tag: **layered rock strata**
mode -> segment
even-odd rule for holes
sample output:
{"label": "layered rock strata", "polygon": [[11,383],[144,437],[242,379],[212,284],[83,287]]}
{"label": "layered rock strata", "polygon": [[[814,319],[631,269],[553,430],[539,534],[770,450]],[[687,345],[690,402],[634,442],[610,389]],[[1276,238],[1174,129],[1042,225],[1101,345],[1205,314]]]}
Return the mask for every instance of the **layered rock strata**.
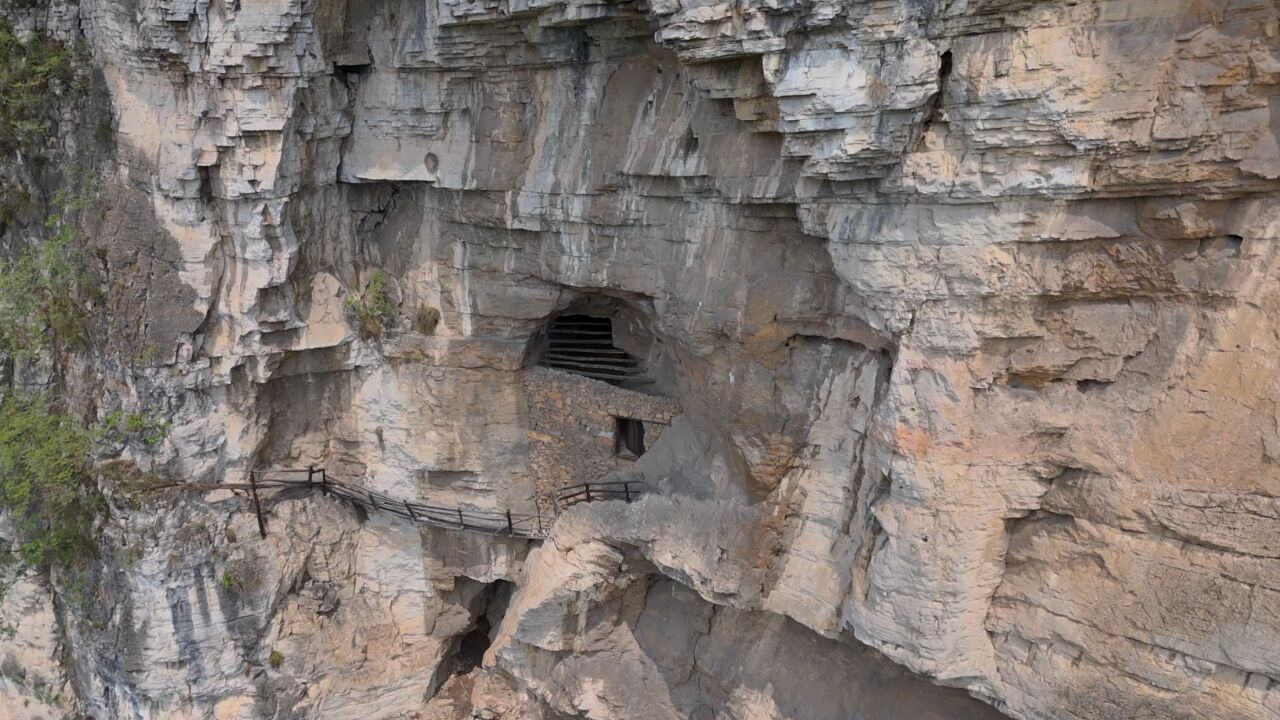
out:
{"label": "layered rock strata", "polygon": [[[1280,9],[1266,0],[692,2],[82,0],[81,5],[13,10],[29,24],[81,34],[108,89],[113,147],[97,180],[105,203],[88,230],[108,286],[100,349],[77,358],[86,403],[161,412],[173,423],[160,447],[124,447],[124,458],[179,480],[240,481],[253,467],[322,464],[332,473],[402,497],[442,494],[477,507],[521,507],[546,483],[581,481],[577,448],[609,449],[607,422],[545,432],[546,383],[594,383],[551,398],[567,414],[611,387],[538,367],[531,350],[554,317],[589,306],[631,320],[645,342],[662,431],[637,461],[592,463],[592,478],[643,478],[653,490],[641,502],[575,506],[542,544],[420,529],[313,496],[272,499],[265,541],[237,496],[169,491],[138,511],[120,507],[105,529],[93,600],[76,607],[55,575],[9,597],[2,612],[23,622],[4,659],[32,666],[66,705],[96,717],[334,717],[845,718],[1280,718],[1280,429],[1278,367]],[[352,316],[376,287],[394,310],[371,335]],[[6,669],[2,692],[35,696]],[[13,713],[42,717],[44,697]]]}

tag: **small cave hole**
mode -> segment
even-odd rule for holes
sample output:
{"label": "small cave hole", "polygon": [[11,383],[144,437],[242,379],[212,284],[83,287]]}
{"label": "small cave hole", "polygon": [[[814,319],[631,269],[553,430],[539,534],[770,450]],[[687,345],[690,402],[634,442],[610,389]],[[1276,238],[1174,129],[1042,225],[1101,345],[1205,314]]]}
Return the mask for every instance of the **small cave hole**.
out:
{"label": "small cave hole", "polygon": [[1078,392],[1085,393],[1093,392],[1104,388],[1112,384],[1112,381],[1103,380],[1088,379],[1076,381],[1076,388]]}
{"label": "small cave hole", "polygon": [[1046,379],[1034,375],[1014,374],[1010,374],[1007,378],[1006,384],[1008,388],[1018,390],[1042,390],[1046,384]]}
{"label": "small cave hole", "polygon": [[689,131],[684,138],[682,150],[684,155],[688,156],[697,153],[699,146],[699,138],[691,131]]}
{"label": "small cave hole", "polygon": [[946,82],[952,71],[953,61],[952,52],[948,50],[941,54],[937,81],[938,89],[926,102],[922,110],[922,120],[915,129],[910,145],[914,149],[918,149],[940,114],[940,110],[945,102],[945,90]]}
{"label": "small cave hole", "polygon": [[1222,236],[1200,240],[1199,249],[1199,255],[1211,259],[1220,259],[1224,257],[1240,257],[1244,240],[1243,236],[1236,234],[1229,234]]}
{"label": "small cave hole", "polygon": [[573,41],[573,52],[575,60],[579,63],[587,63],[590,59],[592,42],[590,37],[585,30],[578,28],[573,28],[575,37]]}
{"label": "small cave hole", "polygon": [[345,63],[335,62],[333,66],[332,76],[339,78],[344,78],[349,75],[355,74],[357,75],[362,74],[370,70],[372,66],[372,62],[356,63]]}
{"label": "small cave hole", "polygon": [[214,197],[212,169],[208,166],[199,166],[197,170],[199,181],[199,187],[198,191],[200,199],[207,201],[211,201]]}

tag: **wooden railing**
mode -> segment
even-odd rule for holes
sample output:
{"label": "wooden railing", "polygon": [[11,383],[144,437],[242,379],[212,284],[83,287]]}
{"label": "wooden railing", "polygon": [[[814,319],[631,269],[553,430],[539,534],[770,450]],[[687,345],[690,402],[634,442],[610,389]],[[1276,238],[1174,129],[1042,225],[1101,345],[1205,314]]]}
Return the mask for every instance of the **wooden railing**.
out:
{"label": "wooden railing", "polygon": [[[248,488],[262,537],[266,537],[266,521],[261,508],[260,490],[294,488],[309,488],[373,511],[388,513],[422,525],[494,535],[535,538],[546,537],[556,516],[564,508],[584,502],[615,500],[630,502],[640,497],[644,491],[644,484],[636,481],[584,483],[559,489],[547,496],[548,503],[534,501],[529,504],[533,512],[514,512],[510,509],[483,510],[399,498],[329,478],[324,468],[309,467],[305,469],[263,470],[250,472]],[[543,505],[551,507],[551,512],[543,512]]]}
{"label": "wooden railing", "polygon": [[583,483],[559,489],[553,494],[556,509],[562,509],[583,502],[611,500],[622,500],[629,503],[643,493],[644,484],[637,481],[611,481],[609,482]]}

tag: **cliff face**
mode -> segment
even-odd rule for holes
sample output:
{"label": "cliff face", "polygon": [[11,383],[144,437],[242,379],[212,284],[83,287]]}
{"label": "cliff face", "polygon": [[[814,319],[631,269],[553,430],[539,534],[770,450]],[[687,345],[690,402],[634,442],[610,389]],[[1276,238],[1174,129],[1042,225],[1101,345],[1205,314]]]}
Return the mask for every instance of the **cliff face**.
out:
{"label": "cliff face", "polygon": [[[550,539],[525,541],[420,527],[314,494],[271,497],[265,540],[240,494],[173,489],[113,510],[85,593],[74,600],[58,576],[22,580],[0,608],[18,630],[0,649],[1,715],[32,719],[76,710],[101,718],[797,718],[1199,718],[1280,718],[1280,121],[1280,10],[1268,0],[854,0],[809,2],[429,0],[82,0],[81,4],[10,8],[20,23],[86,42],[109,101],[110,150],[62,149],[89,155],[102,207],[85,222],[104,280],[101,346],[71,358],[86,404],[159,412],[171,421],[162,444],[123,447],[123,457],[180,483],[241,482],[253,468],[322,465],[335,477],[393,495],[487,508],[532,508],[531,494],[587,480],[643,479],[651,490],[636,503],[583,503],[559,515]],[[548,323],[571,312],[614,319],[614,343],[644,358],[651,383],[638,396],[536,364]],[[619,461],[608,418],[642,420],[649,443],[638,461]]]}

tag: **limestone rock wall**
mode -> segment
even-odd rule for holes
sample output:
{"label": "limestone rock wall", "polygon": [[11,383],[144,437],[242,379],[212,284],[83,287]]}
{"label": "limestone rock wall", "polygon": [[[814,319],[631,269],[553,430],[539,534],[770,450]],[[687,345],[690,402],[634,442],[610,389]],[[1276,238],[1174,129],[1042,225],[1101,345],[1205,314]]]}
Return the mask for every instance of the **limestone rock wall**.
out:
{"label": "limestone rock wall", "polygon": [[[34,19],[84,38],[110,95],[113,149],[96,180],[109,201],[91,229],[110,289],[99,351],[81,357],[83,397],[100,407],[161,408],[173,425],[159,448],[124,448],[126,458],[182,481],[239,482],[253,467],[315,465],[382,491],[411,497],[445,488],[457,500],[491,508],[532,503],[528,346],[551,316],[596,297],[628,308],[653,332],[680,415],[629,472],[655,489],[639,503],[574,507],[542,544],[413,529],[309,495],[273,498],[265,541],[235,495],[172,491],[149,510],[119,511],[104,532],[105,554],[90,608],[55,603],[55,619],[30,598],[67,591],[57,576],[2,608],[25,617],[23,646],[45,631],[73,649],[68,666],[44,674],[93,717],[369,717],[810,718],[1260,718],[1280,718],[1280,367],[1280,257],[1280,10],[1269,0],[816,0],[812,2],[428,0],[81,0]],[[350,315],[377,277],[395,310],[371,336]],[[514,583],[509,603],[496,602],[498,581]]]}

